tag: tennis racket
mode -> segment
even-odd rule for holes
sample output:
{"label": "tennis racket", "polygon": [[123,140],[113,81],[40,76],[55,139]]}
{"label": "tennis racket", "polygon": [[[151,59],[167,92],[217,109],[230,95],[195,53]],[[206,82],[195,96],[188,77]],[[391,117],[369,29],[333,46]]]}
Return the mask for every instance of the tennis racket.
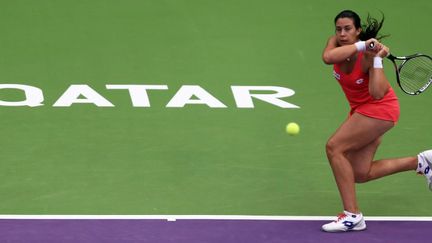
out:
{"label": "tennis racket", "polygon": [[[413,95],[417,95],[422,93],[429,87],[432,82],[432,58],[427,55],[418,53],[413,55],[403,56],[395,56],[390,54],[386,57],[393,62],[396,73],[397,82],[399,86],[406,94]],[[373,49],[376,43],[372,42],[369,44],[369,48]],[[399,64],[396,64],[398,60]]]}

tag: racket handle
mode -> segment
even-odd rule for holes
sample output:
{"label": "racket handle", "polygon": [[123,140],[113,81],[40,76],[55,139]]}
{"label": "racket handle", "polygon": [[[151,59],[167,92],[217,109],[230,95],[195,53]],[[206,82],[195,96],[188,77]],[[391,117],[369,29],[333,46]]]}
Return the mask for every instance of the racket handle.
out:
{"label": "racket handle", "polygon": [[[368,46],[369,49],[372,50],[373,50],[375,46],[375,42],[371,42]],[[395,57],[389,52],[386,57],[391,59],[395,59]]]}

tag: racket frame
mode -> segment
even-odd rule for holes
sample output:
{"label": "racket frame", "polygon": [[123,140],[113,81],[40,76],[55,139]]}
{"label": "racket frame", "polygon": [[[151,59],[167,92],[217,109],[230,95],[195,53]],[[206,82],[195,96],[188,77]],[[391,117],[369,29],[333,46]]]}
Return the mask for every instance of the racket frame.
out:
{"label": "racket frame", "polygon": [[[406,56],[395,56],[391,54],[388,55],[387,58],[392,61],[393,64],[395,69],[396,74],[397,82],[402,91],[410,95],[418,95],[425,91],[430,85],[432,82],[432,77],[426,82],[424,86],[423,86],[418,90],[414,92],[408,91],[404,89],[401,83],[400,78],[400,72],[405,64],[406,64],[408,60],[418,57],[422,56],[428,58],[432,61],[431,57],[427,55],[419,53],[414,54]],[[396,60],[398,60],[402,61],[402,63],[398,65],[396,64]]]}

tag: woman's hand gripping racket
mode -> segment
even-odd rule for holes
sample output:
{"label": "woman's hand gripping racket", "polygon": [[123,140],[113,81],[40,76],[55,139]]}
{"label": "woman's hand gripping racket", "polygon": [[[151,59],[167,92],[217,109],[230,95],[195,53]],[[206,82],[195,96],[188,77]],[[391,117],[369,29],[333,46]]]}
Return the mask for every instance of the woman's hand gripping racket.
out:
{"label": "woman's hand gripping racket", "polygon": [[[400,88],[406,93],[410,95],[417,95],[425,91],[429,86],[432,82],[432,59],[430,56],[418,53],[413,55],[405,56],[400,56],[400,57],[390,54],[386,57],[393,62],[396,72],[397,81]],[[375,44],[373,41],[369,45],[370,50],[374,48]],[[399,65],[395,61],[401,61]]]}

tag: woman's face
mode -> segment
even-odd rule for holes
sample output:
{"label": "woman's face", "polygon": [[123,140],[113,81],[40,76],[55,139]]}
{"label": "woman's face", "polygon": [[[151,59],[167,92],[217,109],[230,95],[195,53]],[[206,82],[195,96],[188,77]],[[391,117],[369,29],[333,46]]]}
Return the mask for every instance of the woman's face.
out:
{"label": "woman's face", "polygon": [[350,18],[339,18],[336,22],[335,26],[336,30],[336,37],[338,44],[342,46],[352,44],[358,41],[359,40],[359,36],[361,32],[361,28],[357,29],[356,29],[354,25],[354,21]]}

